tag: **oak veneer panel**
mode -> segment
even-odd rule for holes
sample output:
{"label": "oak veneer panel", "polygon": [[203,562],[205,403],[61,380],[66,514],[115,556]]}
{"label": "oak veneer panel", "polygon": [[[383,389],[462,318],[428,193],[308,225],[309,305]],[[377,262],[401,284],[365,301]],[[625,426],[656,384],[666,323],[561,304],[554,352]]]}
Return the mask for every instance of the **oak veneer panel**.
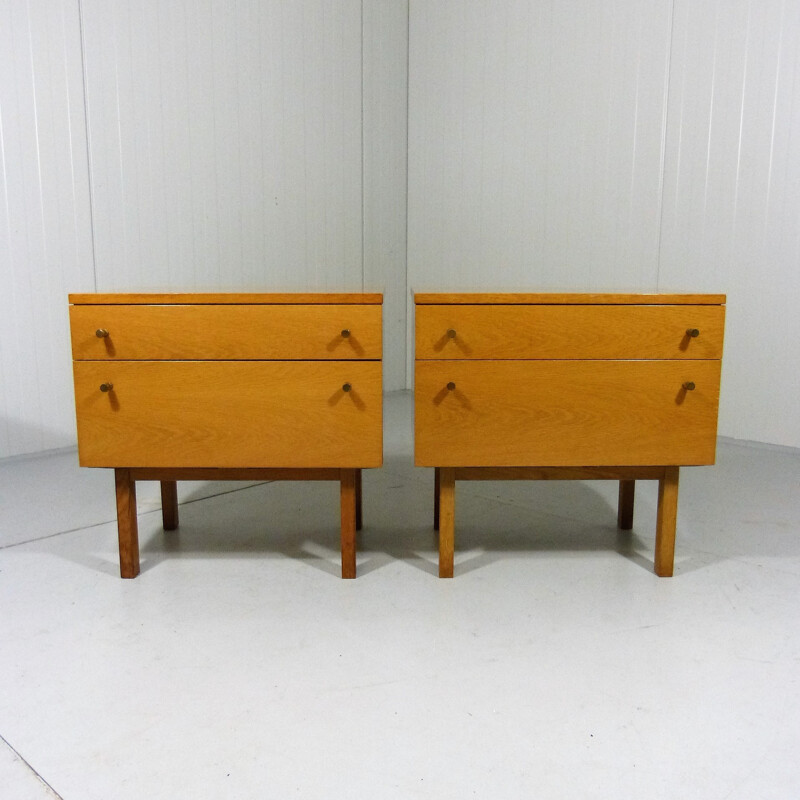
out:
{"label": "oak veneer panel", "polygon": [[[377,305],[254,305],[72,305],[70,309],[73,359],[231,359],[331,359],[381,359],[381,307]],[[95,334],[98,329],[108,330],[109,335],[101,339]],[[341,336],[344,329],[350,331],[349,337]]]}
{"label": "oak veneer panel", "polygon": [[663,477],[665,467],[659,466],[596,466],[526,467],[455,467],[455,480],[460,481],[490,480],[494,481],[507,480],[600,480],[604,479],[624,481],[634,481],[638,479],[659,479]]}
{"label": "oak veneer panel", "polygon": [[[553,466],[703,464],[714,463],[720,370],[720,361],[450,361],[416,361],[415,398],[415,463],[420,466]],[[695,391],[682,390],[683,382],[695,381]],[[448,381],[455,383],[455,390],[447,390]]]}
{"label": "oak veneer panel", "polygon": [[383,295],[378,293],[192,293],[93,293],[89,294],[69,294],[69,302],[75,304],[116,304],[120,305],[141,304],[291,304],[382,304]]}
{"label": "oak veneer panel", "polygon": [[[113,362],[74,361],[74,370],[80,465],[106,467],[122,464],[132,467],[376,467],[382,464],[382,394],[380,362],[265,362],[123,361]],[[99,385],[111,382],[114,390],[101,393]],[[345,382],[353,386],[350,392],[342,390]]]}
{"label": "oak veneer panel", "polygon": [[617,294],[593,293],[414,293],[414,300],[417,305],[424,304],[552,304],[556,305],[615,304],[698,304],[719,305],[726,303],[726,296],[722,294],[648,294],[623,293]]}
{"label": "oak veneer panel", "polygon": [[207,481],[235,480],[240,481],[287,481],[291,480],[322,481],[340,480],[341,470],[337,468],[252,468],[154,467],[137,467],[130,470],[131,477],[138,481],[176,481],[180,480]]}
{"label": "oak veneer panel", "polygon": [[[416,308],[416,359],[721,359],[725,306],[671,305],[423,305]],[[687,335],[687,329],[697,329],[701,333],[694,338]],[[456,331],[455,337],[448,336],[448,330]]]}

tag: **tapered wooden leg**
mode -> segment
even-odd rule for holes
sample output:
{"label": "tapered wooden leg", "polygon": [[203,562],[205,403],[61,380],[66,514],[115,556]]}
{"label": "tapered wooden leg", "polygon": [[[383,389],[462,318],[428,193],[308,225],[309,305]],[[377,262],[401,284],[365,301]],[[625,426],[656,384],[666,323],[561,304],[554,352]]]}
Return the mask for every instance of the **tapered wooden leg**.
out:
{"label": "tapered wooden leg", "polygon": [[356,469],[342,469],[340,480],[341,519],[341,542],[342,578],[356,578],[356,518],[357,514],[356,489]]}
{"label": "tapered wooden leg", "polygon": [[115,479],[119,546],[120,574],[122,578],[135,578],[140,572],[137,515],[135,481],[133,480],[129,469],[115,469]]}
{"label": "tapered wooden leg", "polygon": [[633,525],[634,504],[635,490],[635,480],[619,480],[619,487],[618,516],[618,527],[623,530],[630,530]]}
{"label": "tapered wooden leg", "polygon": [[437,494],[439,505],[439,578],[452,578],[454,570],[454,533],[455,511],[455,472],[453,468],[445,467],[439,469],[439,490]]}
{"label": "tapered wooden leg", "polygon": [[673,575],[679,480],[679,467],[675,466],[665,467],[664,476],[659,481],[655,554],[655,573],[662,577],[669,577]]}
{"label": "tapered wooden leg", "polygon": [[160,484],[161,489],[162,515],[164,530],[176,530],[179,524],[177,489],[177,481],[161,481]]}
{"label": "tapered wooden leg", "polygon": [[439,502],[440,482],[440,469],[435,467],[434,504],[434,530],[439,530],[439,520],[440,506]]}
{"label": "tapered wooden leg", "polygon": [[362,497],[362,470],[358,468],[355,472],[356,511],[356,530],[360,531],[363,526]]}

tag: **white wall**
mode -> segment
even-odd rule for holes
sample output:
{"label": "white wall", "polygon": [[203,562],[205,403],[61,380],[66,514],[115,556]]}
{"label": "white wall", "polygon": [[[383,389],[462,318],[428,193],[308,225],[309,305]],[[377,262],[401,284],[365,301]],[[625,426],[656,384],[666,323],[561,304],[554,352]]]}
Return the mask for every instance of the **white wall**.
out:
{"label": "white wall", "polygon": [[406,387],[406,258],[407,138],[408,0],[367,0],[363,5],[363,66],[364,206],[364,265],[365,285],[384,290],[384,388],[389,391]]}
{"label": "white wall", "polygon": [[713,291],[729,294],[719,432],[730,436],[800,447],[800,415],[797,411],[800,317],[796,310],[800,282],[800,1],[752,3],[746,0],[618,0],[612,3],[438,0],[411,4],[409,75],[409,163],[408,272],[411,289]]}
{"label": "white wall", "polygon": [[443,0],[435,3],[412,3],[409,93],[409,276],[412,286],[512,289],[518,286],[583,290],[656,284],[664,107],[669,59],[670,0],[616,2],[467,2]]}
{"label": "white wall", "polygon": [[723,435],[800,447],[800,314],[797,307],[800,296],[800,2],[796,0],[731,0],[718,4],[705,0],[677,0],[672,47],[659,286],[727,291],[728,301],[719,432]]}
{"label": "white wall", "polygon": [[797,411],[800,323],[794,307],[800,285],[800,0],[616,0],[607,4],[582,0],[435,0],[324,0],[201,0],[193,4],[88,0],[0,1],[0,453],[1,457],[73,444],[74,430],[66,293],[163,288],[385,289],[386,389],[405,386],[410,334],[408,288],[727,291],[729,302],[720,433],[800,447],[800,416]]}
{"label": "white wall", "polygon": [[70,0],[29,3],[0,0],[0,456],[67,446],[75,441],[66,295],[70,291],[91,291],[94,284],[78,6]]}
{"label": "white wall", "polygon": [[287,2],[256,0],[222,3],[205,0],[189,4],[148,0],[132,3],[82,0],[97,281],[98,291],[146,290],[159,287],[192,289],[261,288],[361,290],[362,284],[361,0]]}
{"label": "white wall", "polygon": [[2,147],[0,253],[0,457],[74,444],[75,434],[67,317],[67,292],[191,289],[385,291],[386,343],[395,356],[386,363],[385,388],[405,386],[405,268],[407,3],[376,0],[240,0],[233,2],[164,3],[159,0],[109,3],[104,0],[50,0],[36,5],[0,0],[0,143]]}

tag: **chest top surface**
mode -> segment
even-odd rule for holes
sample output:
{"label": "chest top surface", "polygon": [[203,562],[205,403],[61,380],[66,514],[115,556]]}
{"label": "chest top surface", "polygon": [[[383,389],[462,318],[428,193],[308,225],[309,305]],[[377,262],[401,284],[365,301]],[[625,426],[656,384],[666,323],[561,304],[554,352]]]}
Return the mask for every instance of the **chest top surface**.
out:
{"label": "chest top surface", "polygon": [[435,304],[514,305],[536,304],[549,305],[658,305],[664,304],[677,305],[687,304],[718,305],[726,304],[726,294],[644,293],[479,293],[419,292],[414,294],[415,303],[419,305]]}
{"label": "chest top surface", "polygon": [[320,293],[308,292],[286,293],[240,293],[81,293],[69,295],[69,302],[74,305],[186,305],[199,304],[234,305],[249,304],[253,305],[334,304],[382,304],[384,296],[380,293]]}

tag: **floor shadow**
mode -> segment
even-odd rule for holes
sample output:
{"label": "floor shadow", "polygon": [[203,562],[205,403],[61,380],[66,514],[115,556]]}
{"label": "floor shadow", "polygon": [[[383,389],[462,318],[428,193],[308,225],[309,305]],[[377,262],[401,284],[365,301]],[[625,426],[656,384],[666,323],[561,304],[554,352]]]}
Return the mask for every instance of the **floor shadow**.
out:
{"label": "floor shadow", "polygon": [[[616,481],[465,481],[457,483],[455,575],[471,573],[515,554],[594,552],[614,552],[652,573],[655,532],[655,482],[638,482],[634,531],[620,531],[616,526]],[[146,573],[166,560],[185,558],[286,558],[299,561],[334,577],[341,575],[338,483],[297,481],[248,483],[222,481],[179,488],[180,527],[175,531],[162,530],[160,508],[152,506],[139,512],[141,572]],[[433,529],[433,469],[415,468],[410,454],[388,457],[382,470],[364,470],[364,528],[357,540],[357,575],[370,575],[397,560],[434,577],[438,574],[438,536]],[[680,552],[682,531],[679,520],[677,563],[681,573],[709,566],[709,553]],[[87,557],[84,566],[118,575],[118,565]]]}

